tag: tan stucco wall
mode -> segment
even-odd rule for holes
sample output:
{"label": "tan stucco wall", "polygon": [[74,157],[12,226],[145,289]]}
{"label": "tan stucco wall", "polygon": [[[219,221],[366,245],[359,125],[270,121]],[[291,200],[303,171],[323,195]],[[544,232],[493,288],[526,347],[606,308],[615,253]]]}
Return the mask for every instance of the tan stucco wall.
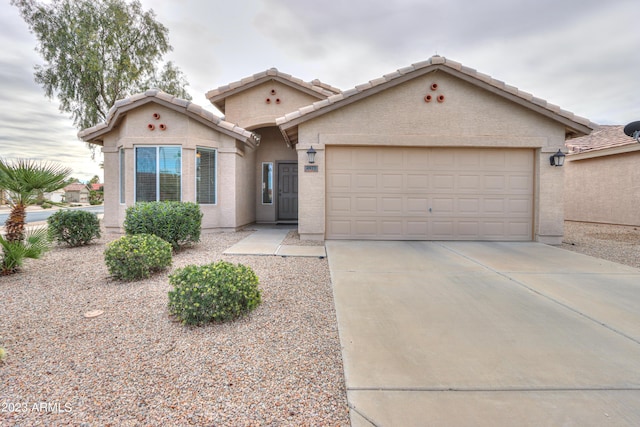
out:
{"label": "tan stucco wall", "polygon": [[[126,208],[135,202],[134,185],[134,147],[142,145],[173,145],[182,147],[182,200],[195,202],[195,173],[196,147],[216,148],[218,152],[217,164],[218,168],[218,181],[217,186],[218,196],[216,205],[200,205],[204,215],[202,223],[203,231],[218,229],[232,229],[253,221],[254,210],[248,209],[243,205],[244,213],[239,217],[235,195],[237,172],[247,161],[251,161],[251,150],[242,143],[227,135],[212,129],[181,113],[154,103],[149,103],[129,112],[119,125],[111,132],[104,137],[105,205],[104,223],[107,230],[119,232],[125,217]],[[120,204],[119,187],[119,147],[125,148],[125,204]],[[155,125],[155,130],[151,131],[147,128],[150,123]],[[154,112],[160,114],[160,120],[153,119]],[[164,124],[167,130],[159,130],[160,124]],[[238,225],[238,219],[244,222]]]}
{"label": "tan stucco wall", "polygon": [[[325,231],[325,177],[324,150],[327,145],[435,146],[512,147],[533,147],[536,154],[534,208],[534,239],[546,243],[561,244],[563,230],[563,169],[549,166],[549,156],[564,145],[565,135],[564,126],[541,115],[448,74],[436,71],[371,96],[362,100],[301,124],[299,130],[298,156],[301,164],[299,182],[299,232],[303,238],[322,239]],[[317,150],[316,163],[319,168],[319,173],[304,173],[302,165],[306,164],[306,150],[312,145]],[[434,99],[427,104],[424,100],[424,95],[432,94]],[[444,102],[440,103],[434,98],[444,94]],[[430,85],[437,82],[438,89],[431,92]]]}
{"label": "tan stucco wall", "polygon": [[[586,158],[582,155],[568,155],[565,164],[565,220],[640,226],[640,145],[637,150],[624,153],[599,157]],[[630,149],[637,149],[634,145]]]}
{"label": "tan stucco wall", "polygon": [[[269,81],[245,90],[235,95],[229,96],[225,101],[225,120],[235,123],[244,128],[251,130],[260,127],[275,125],[275,119],[320,99],[305,93],[277,81]],[[270,93],[274,90],[275,94]],[[269,99],[270,103],[265,102]],[[280,102],[276,103],[279,98]]]}

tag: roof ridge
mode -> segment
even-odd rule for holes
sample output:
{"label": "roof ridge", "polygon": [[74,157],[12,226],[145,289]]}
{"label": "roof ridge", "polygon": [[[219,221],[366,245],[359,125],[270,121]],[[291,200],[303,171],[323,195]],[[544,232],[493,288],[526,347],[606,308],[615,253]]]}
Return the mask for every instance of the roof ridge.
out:
{"label": "roof ridge", "polygon": [[569,154],[576,154],[588,151],[594,151],[636,144],[636,141],[623,133],[624,125],[597,125],[591,134],[569,140],[565,144],[569,150]]}
{"label": "roof ridge", "polygon": [[[368,91],[380,85],[391,82],[408,74],[430,67],[445,67],[466,75],[511,95],[515,96],[583,126],[593,128],[597,125],[589,120],[534,96],[502,81],[495,79],[488,75],[443,56],[435,55],[426,60],[418,62],[358,85],[351,89],[341,92],[341,101]],[[287,122],[326,107],[328,104],[325,99],[311,104],[313,108],[303,107],[282,117],[276,118],[276,124],[281,125]]]}
{"label": "roof ridge", "polygon": [[294,77],[290,74],[279,71],[277,68],[273,67],[264,71],[256,73],[252,75],[208,91],[205,94],[206,98],[210,100],[226,93],[237,89],[248,84],[266,77],[278,77],[319,93],[327,97],[340,92],[340,90],[317,79],[310,82]]}
{"label": "roof ridge", "polygon": [[78,137],[82,139],[89,138],[88,136],[107,129],[113,124],[112,122],[117,115],[118,111],[137,102],[147,102],[152,99],[156,99],[180,108],[185,110],[185,112],[200,118],[235,134],[247,140],[252,140],[255,144],[259,140],[259,136],[233,123],[226,121],[212,112],[204,109],[203,107],[188,100],[183,99],[167,93],[157,88],[153,88],[140,93],[134,94],[128,97],[117,100],[107,114],[105,121],[96,125],[82,130],[78,133]]}

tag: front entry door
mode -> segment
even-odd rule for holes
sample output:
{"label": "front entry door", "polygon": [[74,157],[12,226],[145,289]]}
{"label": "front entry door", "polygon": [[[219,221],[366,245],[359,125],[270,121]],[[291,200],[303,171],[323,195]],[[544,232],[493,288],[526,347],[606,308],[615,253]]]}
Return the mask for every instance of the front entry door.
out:
{"label": "front entry door", "polygon": [[278,220],[298,220],[298,167],[297,163],[278,163]]}

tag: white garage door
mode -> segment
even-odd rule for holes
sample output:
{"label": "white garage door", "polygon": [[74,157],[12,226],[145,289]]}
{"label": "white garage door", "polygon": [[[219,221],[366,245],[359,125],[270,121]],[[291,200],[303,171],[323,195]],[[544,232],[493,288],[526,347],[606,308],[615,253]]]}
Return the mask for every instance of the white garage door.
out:
{"label": "white garage door", "polygon": [[327,147],[326,154],[327,186],[326,190],[327,210],[327,239],[426,240],[475,240],[532,241],[534,151],[529,149],[447,148],[370,147]]}

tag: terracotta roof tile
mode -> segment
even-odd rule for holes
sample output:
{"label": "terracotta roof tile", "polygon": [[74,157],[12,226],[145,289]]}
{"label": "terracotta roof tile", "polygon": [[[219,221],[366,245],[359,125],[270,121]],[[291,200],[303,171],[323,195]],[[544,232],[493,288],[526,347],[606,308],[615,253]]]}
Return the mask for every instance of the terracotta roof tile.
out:
{"label": "terracotta roof tile", "polygon": [[624,125],[600,125],[589,135],[568,140],[565,144],[569,150],[569,154],[575,154],[587,151],[594,151],[634,144],[638,143],[632,138],[627,136],[623,131]]}
{"label": "terracotta roof tile", "polygon": [[109,131],[116,125],[120,115],[126,114],[126,111],[122,111],[123,107],[135,107],[135,104],[144,104],[148,102],[159,102],[173,109],[203,120],[207,124],[216,126],[229,131],[231,135],[241,140],[255,144],[259,143],[259,136],[236,125],[225,121],[211,112],[198,105],[191,102],[166,93],[158,89],[150,89],[143,93],[133,95],[127,98],[116,101],[108,113],[105,122],[83,130],[78,133],[78,137],[88,142],[102,141],[98,138]]}
{"label": "terracotta roof tile", "polygon": [[[597,126],[585,118],[579,117],[572,113],[562,109],[558,106],[551,104],[544,100],[536,97],[529,93],[518,89],[499,80],[493,78],[472,68],[465,66],[458,62],[436,55],[427,60],[415,63],[410,66],[401,68],[393,72],[386,74],[381,77],[356,86],[352,89],[342,92],[342,99],[333,98],[332,102],[320,101],[313,104],[313,108],[304,107],[298,110],[298,115],[289,114],[278,119],[277,123],[281,125],[298,118],[324,108],[331,104],[335,104],[354,96],[360,96],[374,87],[389,83],[406,75],[428,67],[450,69],[465,75],[505,93],[505,95],[514,96],[532,104],[557,116],[558,120],[565,119],[578,124],[579,133],[584,133]],[[581,125],[590,129],[580,129]],[[567,128],[571,128],[570,123]]]}
{"label": "terracotta roof tile", "polygon": [[340,90],[316,79],[310,82],[306,82],[289,74],[278,71],[275,67],[258,73],[253,75],[217,88],[209,91],[205,95],[210,102],[224,112],[224,100],[229,96],[241,91],[246,87],[251,87],[262,80],[272,78],[281,80],[298,86],[302,89],[314,94],[319,98],[325,98],[341,92]]}
{"label": "terracotta roof tile", "polygon": [[86,185],[81,183],[73,183],[68,185],[62,189],[66,192],[71,191],[81,191],[84,189],[88,189]]}
{"label": "terracotta roof tile", "polygon": [[[493,78],[487,74],[481,73],[476,70],[441,56],[436,55],[425,61],[417,62],[408,67],[404,67],[373,80],[356,86],[352,89],[344,91],[340,100],[346,100],[346,99],[364,92],[376,86],[390,82],[405,75],[427,67],[439,66],[449,68],[471,77],[479,81],[529,102],[550,112],[581,125],[591,128],[597,125],[582,117],[579,117],[574,114],[548,102],[543,99],[535,97],[530,93],[520,90],[514,86],[509,85],[502,81]],[[323,108],[330,104],[329,102],[319,101],[313,104],[314,108],[312,109],[305,107],[298,110],[299,115],[287,114],[282,120],[277,121],[281,124]],[[332,105],[338,101],[334,98],[336,101],[331,102]]]}

